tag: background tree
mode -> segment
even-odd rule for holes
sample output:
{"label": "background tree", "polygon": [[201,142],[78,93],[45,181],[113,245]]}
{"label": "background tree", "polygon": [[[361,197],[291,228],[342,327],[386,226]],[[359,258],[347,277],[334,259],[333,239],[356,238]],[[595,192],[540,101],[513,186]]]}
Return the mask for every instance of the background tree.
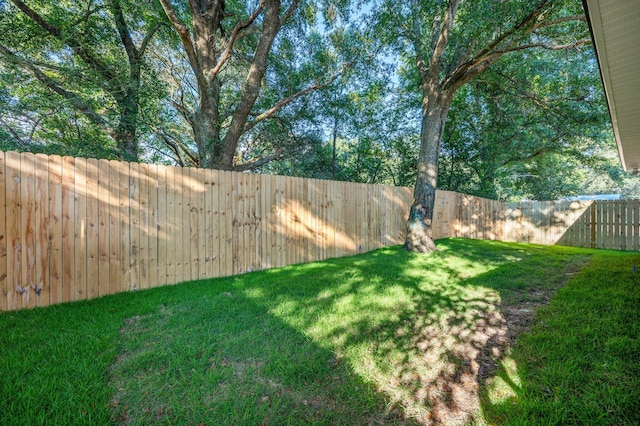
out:
{"label": "background tree", "polygon": [[[321,32],[317,28],[318,15],[322,10],[313,2],[300,4],[299,0],[292,0],[284,4],[277,0],[262,0],[256,5],[252,2],[237,2],[190,0],[187,5],[167,0],[159,0],[179,39],[180,47],[189,67],[188,74],[183,69],[174,74],[172,104],[189,126],[196,149],[190,155],[199,166],[241,171],[254,169],[294,151],[298,143],[311,140],[300,136],[296,129],[305,118],[303,108],[289,108],[302,102],[305,95],[329,85],[353,65],[347,59],[357,53],[354,36],[343,28],[331,28],[341,11],[332,2],[325,11],[323,24],[329,29]],[[181,140],[180,149],[189,154],[189,143]],[[170,139],[177,140],[176,136],[166,135]]]}
{"label": "background tree", "polygon": [[[153,8],[123,0],[92,1],[25,2],[21,0],[11,0],[0,5],[3,11],[0,21],[0,60],[3,64],[4,81],[12,77],[16,85],[31,88],[33,96],[12,96],[14,121],[5,127],[11,129],[16,143],[29,143],[21,135],[26,128],[15,121],[21,117],[27,121],[27,133],[32,134],[52,117],[50,112],[63,111],[55,118],[63,120],[65,114],[69,119],[71,108],[83,118],[73,118],[87,133],[82,137],[91,137],[99,128],[115,141],[115,151],[119,157],[129,160],[138,159],[138,134],[144,62],[147,47],[160,25],[153,12]],[[48,128],[65,131],[64,127],[49,123]],[[97,138],[100,144],[104,146],[103,138]],[[52,98],[50,102],[44,102],[47,96]]]}
{"label": "background tree", "polygon": [[620,185],[620,176],[607,158],[607,152],[616,152],[609,124],[607,108],[601,88],[596,59],[592,48],[566,50],[561,54],[544,50],[514,52],[497,63],[489,70],[459,90],[454,97],[442,141],[439,168],[438,188],[469,193],[493,199],[555,199],[584,192],[594,176],[600,176],[600,180],[608,183],[600,189],[609,192]]}
{"label": "background tree", "polygon": [[431,232],[431,228],[438,172],[440,146],[448,114],[455,94],[463,86],[487,70],[504,55],[510,52],[532,49],[562,50],[588,43],[590,39],[579,2],[541,0],[533,3],[525,1],[496,2],[492,1],[463,2],[459,0],[441,1],[414,1],[399,4],[385,1],[381,8],[380,22],[388,28],[397,29],[393,36],[401,41],[402,52],[412,56],[421,95],[421,131],[417,175],[413,203],[409,214],[405,249],[427,253],[435,249]]}

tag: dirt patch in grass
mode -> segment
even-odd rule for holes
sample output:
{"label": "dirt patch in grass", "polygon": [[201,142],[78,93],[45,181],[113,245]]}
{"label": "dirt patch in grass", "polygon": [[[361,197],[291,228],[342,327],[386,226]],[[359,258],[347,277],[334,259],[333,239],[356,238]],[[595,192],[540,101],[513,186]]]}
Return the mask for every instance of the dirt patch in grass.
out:
{"label": "dirt patch in grass", "polygon": [[[447,327],[425,332],[430,339],[444,339],[441,333],[453,335],[456,341],[439,360],[445,364],[435,379],[424,384],[423,394],[428,396],[430,408],[427,414],[417,419],[423,424],[470,424],[479,421],[480,406],[479,391],[495,373],[501,359],[508,355],[519,335],[528,331],[535,318],[536,311],[542,306],[547,305],[558,289],[567,283],[588,260],[585,259],[569,266],[562,276],[553,282],[540,287],[531,287],[523,289],[509,290],[495,310],[488,309],[482,312],[475,312],[474,325],[461,330],[455,327]],[[425,359],[431,358],[428,350],[424,354]]]}

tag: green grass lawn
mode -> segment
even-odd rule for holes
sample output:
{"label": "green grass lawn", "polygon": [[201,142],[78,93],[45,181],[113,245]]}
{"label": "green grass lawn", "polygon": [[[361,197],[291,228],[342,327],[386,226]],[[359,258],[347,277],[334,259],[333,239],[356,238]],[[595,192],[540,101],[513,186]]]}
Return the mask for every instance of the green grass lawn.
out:
{"label": "green grass lawn", "polygon": [[[640,424],[640,254],[456,239],[437,241],[440,250],[429,256],[414,255],[395,246],[356,256],[221,279],[200,281],[92,300],[0,315],[0,424],[191,424],[195,425],[322,424],[412,424],[460,421],[495,424]],[[559,287],[549,306],[540,309],[529,333],[521,335],[512,349],[506,344],[515,327],[505,320],[514,309],[525,311]]]}

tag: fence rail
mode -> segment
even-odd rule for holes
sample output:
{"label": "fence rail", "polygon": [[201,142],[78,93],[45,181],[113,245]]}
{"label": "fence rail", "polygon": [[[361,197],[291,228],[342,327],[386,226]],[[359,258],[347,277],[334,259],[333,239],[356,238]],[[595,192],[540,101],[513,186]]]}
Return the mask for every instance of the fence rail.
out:
{"label": "fence rail", "polygon": [[[166,285],[184,281],[223,276],[358,253],[403,242],[407,215],[413,194],[409,188],[262,175],[79,158],[0,152],[0,310],[11,310],[98,297],[119,292]],[[435,238],[458,237],[620,249],[640,249],[640,201],[616,202],[557,202],[505,203],[447,191],[437,191],[433,233]]]}

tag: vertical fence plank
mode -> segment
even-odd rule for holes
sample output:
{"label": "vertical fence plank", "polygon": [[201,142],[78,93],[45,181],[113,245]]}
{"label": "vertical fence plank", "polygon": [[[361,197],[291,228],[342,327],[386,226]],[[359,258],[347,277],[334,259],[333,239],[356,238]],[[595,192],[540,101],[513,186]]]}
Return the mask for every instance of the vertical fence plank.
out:
{"label": "vertical fence plank", "polygon": [[49,227],[47,236],[49,248],[49,273],[50,303],[55,304],[63,302],[63,290],[62,286],[63,266],[62,227],[62,157],[55,155],[48,157],[49,165],[48,195],[49,197]]}
{"label": "vertical fence plank", "polygon": [[35,267],[36,263],[35,254],[36,244],[35,239],[36,235],[35,226],[35,155],[28,153],[21,153],[20,197],[21,229],[22,253],[21,283],[22,288],[21,293],[21,307],[34,307],[36,302],[35,290]]}
{"label": "vertical fence plank", "polygon": [[108,253],[109,271],[109,294],[113,294],[122,290],[122,274],[123,268],[121,262],[122,260],[120,242],[121,238],[121,221],[120,217],[121,211],[121,200],[120,187],[122,178],[120,174],[120,162],[113,160],[108,161],[109,179],[109,185],[108,189],[109,195],[108,227],[109,239]]}
{"label": "vertical fence plank", "polygon": [[143,206],[141,200],[141,172],[139,163],[130,163],[129,193],[130,203],[130,225],[129,229],[130,237],[130,248],[129,246],[131,271],[130,278],[130,288],[137,291],[140,287],[141,275],[140,265],[141,261],[140,257],[141,253],[140,247],[141,229],[141,216],[144,220]]}
{"label": "vertical fence plank", "polygon": [[296,180],[295,209],[294,214],[296,218],[296,231],[297,237],[296,241],[297,257],[297,263],[302,263],[306,261],[307,240],[308,236],[306,231],[305,224],[306,217],[304,203],[306,196],[305,179],[298,177]]}
{"label": "vertical fence plank", "polygon": [[35,159],[35,198],[36,196],[35,208],[35,279],[33,288],[35,301],[37,306],[47,306],[51,304],[50,296],[51,294],[49,272],[50,251],[49,240],[49,227],[50,203],[48,191],[49,189],[49,158],[43,154],[36,154]]}
{"label": "vertical fence plank", "polygon": [[189,260],[190,264],[190,280],[197,280],[199,277],[199,229],[200,224],[199,222],[198,199],[200,194],[198,185],[197,184],[197,170],[194,168],[185,168],[185,176],[187,179],[186,192],[185,196],[188,201],[187,203],[190,220],[189,234],[190,256]]}
{"label": "vertical fence plank", "polygon": [[62,269],[62,273],[63,301],[66,302],[74,300],[75,277],[74,272],[75,260],[74,253],[75,207],[74,197],[75,167],[75,158],[66,156],[62,158],[62,191],[61,195],[62,211],[62,256],[63,260]]}
{"label": "vertical fence plank", "polygon": [[129,163],[117,161],[112,163],[117,169],[119,177],[119,197],[118,206],[119,210],[118,219],[118,229],[120,233],[120,239],[117,251],[119,255],[120,262],[120,279],[117,286],[117,291],[119,292],[131,290],[131,279],[132,274],[131,261],[131,235],[132,221],[131,217],[132,213],[131,198],[131,178],[130,174],[131,170],[131,166]]}
{"label": "vertical fence plank", "polygon": [[207,277],[206,235],[205,208],[205,203],[206,193],[208,190],[208,185],[205,184],[205,174],[203,169],[194,168],[192,176],[194,180],[193,185],[194,190],[193,193],[196,196],[194,204],[198,223],[196,231],[197,241],[197,250],[198,268],[196,277],[193,279],[203,279]]}
{"label": "vertical fence plank", "polygon": [[7,262],[7,244],[8,240],[6,215],[7,211],[6,194],[7,176],[5,157],[5,153],[0,150],[0,312],[10,309],[8,298],[8,295],[11,290],[8,277]]}
{"label": "vertical fence plank", "polygon": [[174,258],[172,260],[172,264],[168,266],[174,271],[172,283],[178,283],[184,280],[184,265],[185,257],[188,256],[188,250],[185,254],[184,240],[183,236],[185,227],[188,223],[184,216],[182,177],[183,167],[171,167],[168,171],[168,178],[169,182],[172,186],[172,194],[174,217],[172,228],[172,243],[175,248]]}
{"label": "vertical fence plank", "polygon": [[269,176],[268,179],[267,188],[269,203],[269,225],[270,229],[268,242],[269,256],[269,264],[272,268],[277,266],[278,262],[278,222],[279,208],[277,203],[278,189],[276,176]]}
{"label": "vertical fence plank", "polygon": [[202,202],[203,210],[202,216],[204,221],[203,228],[203,232],[204,236],[203,240],[204,250],[204,266],[200,272],[202,278],[209,278],[213,277],[213,266],[214,262],[213,257],[213,215],[212,192],[216,189],[215,184],[213,181],[213,171],[209,169],[202,169],[200,172],[200,177],[203,188],[203,198]]}
{"label": "vertical fence plank", "polygon": [[278,267],[286,265],[287,246],[288,242],[286,236],[286,225],[287,215],[285,203],[287,198],[287,191],[286,180],[280,176],[276,176],[274,186],[276,188],[275,192],[276,214],[276,263]]}
{"label": "vertical fence plank", "polygon": [[270,176],[264,175],[258,175],[260,190],[260,229],[259,231],[261,235],[260,246],[261,255],[259,265],[260,263],[260,269],[267,269],[271,267],[271,217],[272,213],[271,206],[271,199],[270,194],[271,190],[270,181]]}
{"label": "vertical fence plank", "polygon": [[132,190],[131,164],[123,162],[118,163],[120,175],[120,189],[119,193],[120,207],[120,230],[121,240],[119,249],[120,253],[121,274],[120,287],[119,291],[128,291],[132,289],[131,285],[133,272],[131,246],[132,231],[137,224],[134,225],[132,217],[136,211],[133,205]]}
{"label": "vertical fence plank", "polygon": [[224,261],[221,265],[221,274],[224,270],[224,276],[228,276],[233,274],[233,235],[232,230],[233,226],[234,210],[235,206],[233,196],[233,188],[232,173],[227,171],[223,172],[220,172],[220,177],[224,179],[224,190],[222,193],[222,198],[219,200],[221,204],[221,210],[223,217],[221,221],[221,225],[224,230],[221,236],[221,255],[224,256]]}
{"label": "vertical fence plank", "polygon": [[307,258],[311,261],[319,260],[318,245],[318,240],[320,225],[318,218],[319,208],[317,200],[318,190],[318,179],[309,179],[307,182],[307,195],[306,199],[307,211],[307,221],[305,225],[308,231],[308,243],[307,247],[308,253]]}
{"label": "vertical fence plank", "polygon": [[149,165],[148,172],[148,216],[149,220],[148,227],[148,283],[149,287],[157,287],[159,284],[159,267],[158,263],[159,243],[159,197],[159,166],[155,165]]}
{"label": "vertical fence plank", "polygon": [[328,205],[329,201],[328,194],[328,180],[319,180],[318,190],[319,216],[319,243],[318,241],[319,249],[319,259],[327,259],[328,232]]}
{"label": "vertical fence plank", "polygon": [[633,250],[640,251],[640,200],[633,200],[633,215],[632,219],[633,223],[634,235],[635,236]]}
{"label": "vertical fence plank", "polygon": [[192,260],[191,247],[191,217],[189,191],[190,193],[189,183],[190,179],[189,174],[189,168],[184,167],[176,169],[179,173],[176,176],[179,181],[180,199],[179,203],[182,213],[182,219],[180,229],[182,251],[181,256],[181,262],[180,275],[177,282],[187,281],[191,280],[191,264]]}
{"label": "vertical fence plank", "polygon": [[219,174],[220,172],[216,170],[211,170],[211,193],[210,197],[211,209],[211,230],[212,236],[211,259],[212,277],[218,277],[222,275],[220,269],[221,265],[220,258],[221,230],[219,197],[223,190],[220,184]]}
{"label": "vertical fence plank", "polygon": [[145,289],[149,288],[149,247],[149,224],[150,220],[149,197],[149,166],[141,163],[136,165],[138,173],[138,219],[139,217],[138,225],[139,229],[138,234],[137,261],[137,267],[136,272],[138,289]]}
{"label": "vertical fence plank", "polygon": [[87,270],[87,289],[86,298],[91,299],[99,296],[100,283],[99,270],[99,238],[98,211],[99,207],[98,190],[98,161],[95,159],[87,159],[86,186],[86,209],[87,213],[86,230],[87,260],[86,258]]}
{"label": "vertical fence plank", "polygon": [[20,167],[21,159],[19,154],[15,152],[6,152],[6,219],[7,241],[7,297],[8,309],[18,309],[18,299],[21,299],[21,293],[23,289],[21,278],[22,252],[21,225],[20,184],[21,180]]}
{"label": "vertical fence plank", "polygon": [[167,166],[159,165],[155,169],[157,185],[157,223],[156,228],[157,254],[155,259],[157,282],[157,286],[165,286],[168,282],[167,265],[168,255],[167,257],[168,241],[168,204]]}
{"label": "vertical fence plank", "polygon": [[98,191],[96,195],[98,202],[98,273],[99,285],[98,294],[102,296],[110,294],[110,269],[109,264],[110,236],[109,232],[110,220],[110,208],[112,200],[110,190],[111,186],[109,182],[110,174],[109,160],[100,160],[98,163]]}
{"label": "vertical fence plank", "polygon": [[283,239],[283,249],[284,249],[282,265],[295,264],[293,247],[295,235],[291,209],[291,202],[293,198],[294,184],[294,179],[283,179],[283,188],[284,190],[282,200],[282,207],[283,211],[282,218],[283,227],[282,231]]}
{"label": "vertical fence plank", "polygon": [[179,223],[179,244],[181,248],[181,252],[180,261],[178,265],[179,273],[176,282],[189,281],[191,277],[190,228],[191,226],[190,222],[189,193],[188,180],[189,182],[188,168],[184,167],[180,167],[176,169],[176,183],[178,186],[178,203],[177,205],[180,210],[181,221]]}
{"label": "vertical fence plank", "polygon": [[244,188],[241,175],[237,173],[230,173],[230,177],[233,184],[232,189],[232,199],[233,207],[231,212],[233,219],[231,232],[232,238],[233,274],[239,274],[242,270],[241,260],[240,254],[242,250],[242,236],[243,228],[242,223],[244,208],[243,188]]}
{"label": "vertical fence plank", "polygon": [[607,231],[606,229],[607,239],[606,248],[613,249],[614,245],[615,231],[615,201],[607,204],[607,213],[606,211],[607,217],[606,223]]}
{"label": "vertical fence plank", "polygon": [[254,240],[252,234],[252,224],[251,211],[252,207],[251,188],[251,175],[247,173],[239,173],[241,185],[241,194],[243,201],[243,210],[241,218],[242,236],[242,242],[240,255],[242,259],[241,262],[241,272],[247,272],[251,270],[251,266],[254,260],[255,254]]}
{"label": "vertical fence plank", "polygon": [[257,228],[256,192],[255,189],[255,175],[251,173],[245,173],[245,187],[246,205],[245,218],[246,222],[245,231],[245,240],[248,242],[246,248],[248,256],[247,262],[245,270],[250,271],[256,270],[258,268],[256,265],[258,261],[257,257],[259,244],[256,232]]}
{"label": "vertical fence plank", "polygon": [[167,246],[166,263],[167,284],[173,284],[177,283],[177,259],[179,255],[176,253],[180,247],[177,230],[181,216],[181,212],[177,207],[177,193],[175,180],[176,168],[168,165],[165,170],[166,174],[167,208],[167,220],[165,226],[165,237]]}
{"label": "vertical fence plank", "polygon": [[251,173],[250,175],[251,187],[251,237],[253,241],[252,245],[253,249],[253,260],[251,270],[254,271],[263,269],[263,239],[265,238],[265,234],[262,229],[264,217],[263,210],[263,200],[261,180],[261,176],[256,174]]}
{"label": "vertical fence plank", "polygon": [[73,289],[73,300],[78,300],[85,299],[87,295],[87,195],[87,160],[82,158],[75,159],[75,180],[74,185],[75,197],[74,202],[75,218],[74,241],[74,273],[75,277]]}
{"label": "vertical fence plank", "polygon": [[618,201],[614,201],[613,204],[613,239],[612,248],[616,250],[619,249],[620,243],[620,204]]}

